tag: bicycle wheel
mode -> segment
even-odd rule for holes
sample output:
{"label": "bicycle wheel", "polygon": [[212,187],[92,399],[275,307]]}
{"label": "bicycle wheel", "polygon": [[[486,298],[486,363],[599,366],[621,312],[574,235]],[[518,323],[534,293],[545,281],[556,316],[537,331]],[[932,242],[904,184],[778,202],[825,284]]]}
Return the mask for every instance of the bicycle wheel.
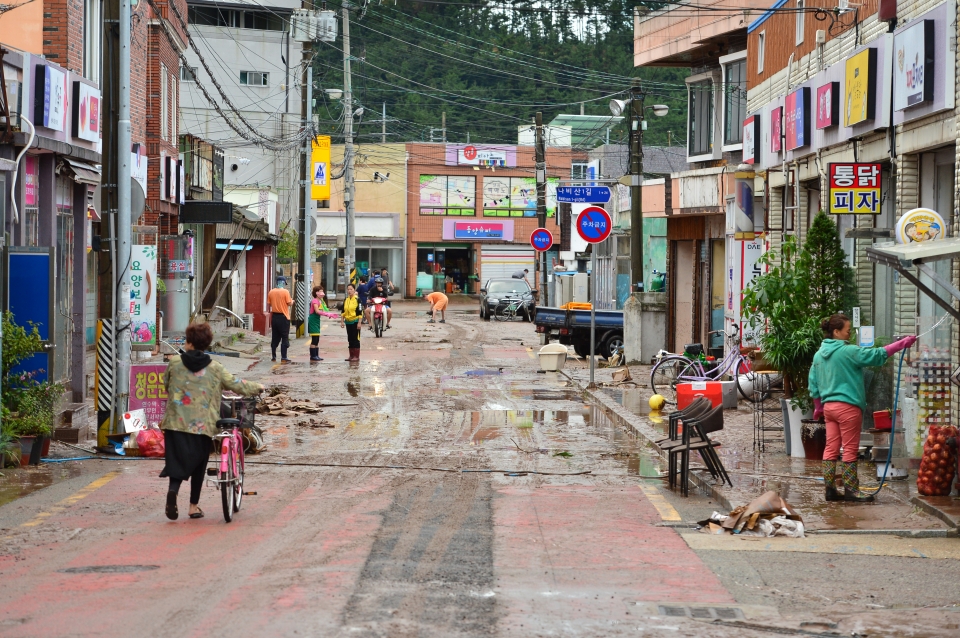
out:
{"label": "bicycle wheel", "polygon": [[222,506],[224,518],[227,523],[232,521],[234,510],[235,491],[234,490],[234,457],[232,439],[225,439],[223,444],[227,451],[220,452],[227,455],[226,471],[221,471],[219,476],[222,501]]}
{"label": "bicycle wheel", "polygon": [[373,325],[375,334],[375,337],[379,338],[382,337],[383,331],[383,321],[382,317],[374,317],[373,321]]}
{"label": "bicycle wheel", "polygon": [[[761,375],[753,372],[749,372],[742,375],[735,375],[735,380],[739,394],[745,399],[754,403],[760,402],[768,398],[773,383],[775,379],[768,375]],[[749,383],[749,387],[753,391],[748,394],[741,385],[741,376],[745,377],[744,382]]]}
{"label": "bicycle wheel", "polygon": [[234,502],[233,511],[237,513],[240,509],[243,496],[244,473],[244,453],[242,447],[238,447],[237,452],[235,468],[234,497]]}
{"label": "bicycle wheel", "polygon": [[498,305],[495,310],[495,318],[499,321],[506,321],[508,318],[507,314],[508,310],[508,306]]}
{"label": "bicycle wheel", "polygon": [[681,372],[691,365],[689,360],[681,356],[665,357],[652,368],[650,378],[653,392],[664,397],[666,404],[676,404],[676,385],[681,377]]}

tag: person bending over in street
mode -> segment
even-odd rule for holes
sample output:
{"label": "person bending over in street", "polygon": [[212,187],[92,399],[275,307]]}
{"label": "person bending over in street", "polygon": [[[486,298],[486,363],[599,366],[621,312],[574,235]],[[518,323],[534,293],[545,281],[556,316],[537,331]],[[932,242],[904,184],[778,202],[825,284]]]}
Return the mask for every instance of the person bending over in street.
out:
{"label": "person bending over in street", "polygon": [[524,270],[517,271],[512,274],[511,278],[516,279],[520,279],[524,281],[532,288],[532,287],[527,279],[528,269],[522,269]]}
{"label": "person bending over in street", "polygon": [[290,311],[293,301],[288,291],[278,282],[277,286],[270,291],[267,298],[270,305],[272,315],[271,320],[272,331],[271,348],[272,356],[271,361],[276,361],[277,345],[281,346],[281,362],[289,364],[288,354],[290,322]]}
{"label": "person bending over in street", "polygon": [[208,323],[193,323],[186,328],[185,354],[171,358],[169,365],[163,376],[168,399],[164,416],[159,426],[164,433],[165,465],[159,477],[169,477],[169,487],[166,499],[166,515],[171,521],[178,518],[177,496],[182,482],[189,478],[191,483],[189,518],[201,518],[205,515],[198,505],[206,468],[212,449],[212,437],[217,434],[216,422],[219,418],[222,393],[224,389],[246,396],[256,395],[264,390],[263,385],[238,379],[204,352],[213,341],[213,331]]}
{"label": "person bending over in street", "polygon": [[348,342],[349,356],[345,361],[354,362],[358,362],[360,354],[360,327],[359,323],[362,317],[363,308],[354,286],[351,284],[346,289],[347,295],[343,302],[340,319],[340,326],[346,328]]}
{"label": "person bending over in street", "polygon": [[448,298],[444,293],[438,292],[432,292],[423,298],[430,303],[432,317],[427,323],[435,323],[438,313],[440,317],[439,323],[445,323],[445,311],[448,302]]}
{"label": "person bending over in street", "polygon": [[[827,442],[823,458],[823,474],[825,482],[825,500],[833,501],[871,502],[875,496],[860,493],[857,463],[863,412],[866,407],[863,367],[882,366],[888,357],[913,345],[917,338],[911,335],[882,348],[863,348],[849,343],[851,320],[843,314],[834,314],[820,324],[826,336],[814,358],[808,377],[810,394],[815,404],[814,419],[826,419]],[[836,470],[841,469],[844,495],[840,496],[836,488]],[[841,444],[843,449],[842,461],[840,455]]]}
{"label": "person bending over in street", "polygon": [[378,277],[374,282],[374,287],[368,291],[366,307],[364,311],[366,322],[370,325],[369,330],[373,330],[372,324],[373,314],[373,300],[379,297],[385,300],[386,313],[387,321],[385,329],[391,329],[390,321],[392,320],[392,308],[391,310],[389,299],[384,281]]}

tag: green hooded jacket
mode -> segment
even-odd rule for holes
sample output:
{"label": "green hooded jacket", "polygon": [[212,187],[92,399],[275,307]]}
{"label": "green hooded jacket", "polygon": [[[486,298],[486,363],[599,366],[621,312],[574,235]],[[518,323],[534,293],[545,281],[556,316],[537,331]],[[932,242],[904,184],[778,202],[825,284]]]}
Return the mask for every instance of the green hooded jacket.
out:
{"label": "green hooded jacket", "polygon": [[810,396],[823,402],[841,402],[860,407],[862,411],[866,408],[865,391],[862,369],[866,367],[883,365],[888,356],[884,348],[862,348],[837,339],[825,339],[815,356],[808,376]]}

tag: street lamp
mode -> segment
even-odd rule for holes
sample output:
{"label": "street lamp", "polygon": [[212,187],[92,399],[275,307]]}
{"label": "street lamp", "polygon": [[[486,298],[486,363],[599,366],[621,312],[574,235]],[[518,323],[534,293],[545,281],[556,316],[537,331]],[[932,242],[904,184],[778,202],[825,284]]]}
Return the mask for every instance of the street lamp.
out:
{"label": "street lamp", "polygon": [[620,116],[627,112],[631,113],[631,125],[629,129],[630,141],[631,209],[631,281],[635,283],[637,292],[644,292],[642,190],[641,184],[643,169],[642,142],[643,122],[645,112],[649,110],[657,117],[663,117],[669,113],[668,105],[656,104],[645,108],[643,102],[645,96],[641,89],[639,79],[635,79],[631,88],[631,99],[627,100],[612,99],[608,105],[613,116]]}

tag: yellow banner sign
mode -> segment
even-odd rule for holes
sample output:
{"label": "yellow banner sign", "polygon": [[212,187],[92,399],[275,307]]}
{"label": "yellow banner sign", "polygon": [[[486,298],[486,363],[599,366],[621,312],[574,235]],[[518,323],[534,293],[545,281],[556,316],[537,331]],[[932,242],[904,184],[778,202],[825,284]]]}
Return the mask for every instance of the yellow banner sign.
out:
{"label": "yellow banner sign", "polygon": [[844,125],[848,127],[875,118],[875,104],[877,57],[876,49],[869,48],[847,59],[845,67],[844,116]]}
{"label": "yellow banner sign", "polygon": [[311,199],[319,201],[329,200],[331,191],[330,184],[330,136],[317,136],[312,142],[311,163]]}

